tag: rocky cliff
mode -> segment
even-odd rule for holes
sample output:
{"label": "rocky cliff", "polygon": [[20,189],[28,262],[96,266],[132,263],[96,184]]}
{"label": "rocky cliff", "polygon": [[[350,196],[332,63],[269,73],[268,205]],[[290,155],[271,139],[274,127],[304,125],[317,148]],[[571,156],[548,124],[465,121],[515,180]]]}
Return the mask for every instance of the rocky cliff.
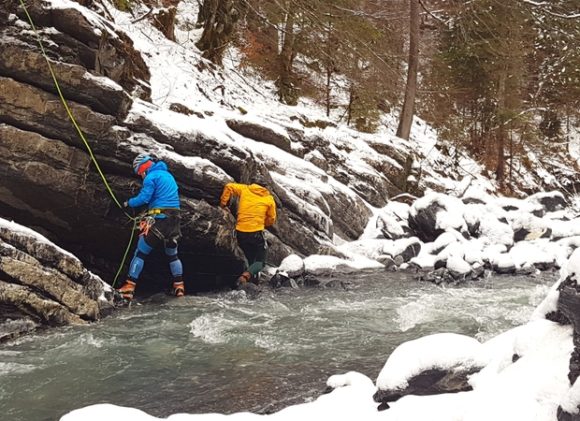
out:
{"label": "rocky cliff", "polygon": [[84,324],[88,322],[97,320],[113,308],[113,298],[112,289],[97,276],[88,270],[84,266],[76,257],[55,245],[39,234],[20,225],[0,218],[0,342],[34,330],[39,326],[48,325]]}
{"label": "rocky cliff", "polygon": [[[407,189],[407,177],[412,160],[410,148],[393,149],[387,143],[343,137],[338,145],[303,119],[298,125],[282,124],[275,130],[240,116],[224,119],[222,133],[227,141],[206,131],[189,131],[165,126],[149,116],[160,111],[151,101],[150,73],[141,51],[136,49],[130,37],[116,26],[101,3],[85,1],[82,6],[73,2],[53,3],[40,0],[27,1],[26,5],[37,31],[33,30],[18,0],[2,0],[0,10],[0,208],[0,215],[37,230],[55,243],[77,255],[90,268],[110,282],[130,237],[131,225],[110,196],[58,95],[57,89],[38,42],[40,37],[64,98],[114,193],[120,201],[135,194],[140,181],[132,177],[130,163],[136,154],[145,150],[155,153],[167,162],[180,185],[183,208],[183,238],[180,249],[189,291],[228,287],[241,268],[242,258],[232,235],[233,219],[224,215],[216,206],[223,184],[232,180],[246,182],[251,173],[259,171],[269,178],[279,209],[279,221],[269,234],[270,263],[278,263],[292,251],[300,254],[335,253],[332,241],[335,234],[347,240],[356,239],[364,231],[370,212],[367,204],[383,206],[388,197]],[[309,191],[294,189],[288,179],[287,160],[271,160],[271,156],[284,156],[301,161],[322,185]],[[160,256],[153,256],[147,266],[145,283],[157,291],[168,282],[165,264],[156,264]],[[172,104],[166,110],[178,121],[200,124],[212,113]],[[357,143],[363,143],[368,152],[363,156],[364,170],[351,165],[349,159]],[[275,148],[269,156],[257,153],[248,144]],[[199,58],[201,72],[215,72]]]}

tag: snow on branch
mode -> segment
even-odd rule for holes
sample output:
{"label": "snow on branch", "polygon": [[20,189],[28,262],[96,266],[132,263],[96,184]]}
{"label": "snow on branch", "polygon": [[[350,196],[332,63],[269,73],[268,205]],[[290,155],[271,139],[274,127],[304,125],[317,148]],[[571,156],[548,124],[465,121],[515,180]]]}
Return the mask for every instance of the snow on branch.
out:
{"label": "snow on branch", "polygon": [[[542,10],[552,16],[565,19],[576,19],[580,18],[580,13],[576,13],[568,15],[554,12],[546,8]],[[522,0],[523,3],[533,5],[531,6],[540,7],[549,6],[552,4],[549,2],[542,1],[540,2],[532,0]]]}

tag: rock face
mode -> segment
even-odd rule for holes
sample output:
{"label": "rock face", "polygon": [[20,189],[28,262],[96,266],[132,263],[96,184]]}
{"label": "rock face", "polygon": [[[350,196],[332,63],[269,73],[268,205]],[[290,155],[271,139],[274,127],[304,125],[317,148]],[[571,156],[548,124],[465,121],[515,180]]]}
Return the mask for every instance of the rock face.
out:
{"label": "rock face", "polygon": [[88,271],[76,257],[54,245],[45,238],[16,224],[0,218],[0,310],[0,341],[7,340],[43,325],[83,324],[98,319],[112,307],[112,290],[100,278]]}
{"label": "rock face", "polygon": [[271,129],[249,121],[239,120],[230,120],[226,123],[231,129],[240,134],[256,141],[273,145],[287,152],[291,152],[291,143],[290,138],[286,135],[278,133]]}
{"label": "rock face", "polygon": [[[47,65],[33,32],[21,30],[29,24],[17,1],[4,1],[6,13],[0,31],[0,153],[0,215],[36,229],[57,244],[71,251],[96,272],[111,281],[129,239],[132,226],[109,195],[59,97]],[[69,107],[101,167],[112,190],[120,202],[135,194],[140,186],[131,176],[130,162],[139,150],[131,143],[136,137],[141,142],[154,142],[146,127],[138,131],[125,121],[135,95],[147,100],[149,72],[141,57],[125,34],[113,31],[108,23],[96,14],[75,9],[49,9],[45,2],[28,2],[28,8],[42,38],[60,87]],[[166,159],[180,184],[183,195],[183,238],[181,249],[189,290],[200,290],[229,286],[236,274],[242,270],[243,259],[231,231],[232,223],[214,206],[228,176],[224,171],[221,179],[201,175],[192,178],[192,171],[174,160]],[[164,256],[152,255],[142,284],[154,290],[167,287],[170,281]],[[40,277],[40,272],[6,255],[1,269],[7,274],[26,271],[28,280]],[[205,151],[198,148],[200,142],[181,147],[185,156],[203,156]],[[20,285],[9,289],[14,293],[23,291]],[[88,310],[77,317],[94,317]],[[180,144],[181,139],[172,139],[167,144]]]}
{"label": "rock face", "polygon": [[[95,157],[115,197],[121,202],[139,191],[139,181],[133,177],[130,164],[137,153],[153,150],[167,163],[177,180],[182,198],[182,238],[180,248],[187,288],[189,292],[230,287],[243,268],[244,260],[232,234],[233,220],[216,208],[223,185],[229,181],[247,182],[253,172],[259,171],[269,179],[278,207],[278,221],[268,234],[270,246],[269,263],[277,265],[289,254],[309,255],[321,252],[321,244],[331,244],[334,234],[351,241],[361,235],[371,214],[364,199],[377,206],[384,204],[388,193],[399,193],[402,188],[388,178],[404,179],[406,156],[401,151],[395,160],[377,152],[372,162],[362,163],[374,172],[372,176],[349,166],[344,157],[351,149],[350,143],[362,140],[346,138],[336,147],[323,137],[308,135],[303,131],[282,126],[262,127],[253,121],[241,119],[228,121],[230,142],[221,142],[206,133],[185,134],[165,129],[135,110],[134,98],[140,98],[139,107],[157,108],[150,102],[149,71],[143,58],[128,36],[106,19],[107,13],[98,2],[83,2],[91,10],[80,7],[52,7],[50,2],[32,0],[26,3],[38,32],[33,31],[18,0],[0,0],[0,211],[0,215],[34,229],[80,258],[86,266],[110,283],[130,238],[132,224],[117,207],[61,101],[37,39],[40,36],[66,102]],[[270,173],[284,173],[283,163],[274,163],[256,156],[241,142],[242,138],[268,143],[282,152],[302,159],[305,154],[319,150],[329,172],[320,176],[323,184],[333,177],[315,197],[276,183]],[[163,254],[153,253],[148,262],[138,291],[158,291],[169,285],[169,272]],[[192,109],[191,118],[204,118],[204,113]],[[16,263],[6,264],[4,271],[15,270]],[[323,253],[337,253],[331,247]]]}

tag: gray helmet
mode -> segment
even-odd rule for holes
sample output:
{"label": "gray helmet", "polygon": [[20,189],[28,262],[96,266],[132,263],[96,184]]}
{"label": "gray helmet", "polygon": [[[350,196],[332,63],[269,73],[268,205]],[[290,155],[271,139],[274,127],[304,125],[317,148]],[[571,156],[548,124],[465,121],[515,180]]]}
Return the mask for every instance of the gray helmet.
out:
{"label": "gray helmet", "polygon": [[139,167],[146,162],[152,160],[152,157],[148,154],[142,153],[136,156],[132,163],[133,169],[135,174],[138,174]]}

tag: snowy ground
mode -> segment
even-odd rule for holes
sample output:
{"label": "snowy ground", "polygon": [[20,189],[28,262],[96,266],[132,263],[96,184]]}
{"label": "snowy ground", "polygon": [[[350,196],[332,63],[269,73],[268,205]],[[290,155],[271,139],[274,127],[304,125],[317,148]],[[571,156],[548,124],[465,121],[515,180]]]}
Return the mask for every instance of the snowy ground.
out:
{"label": "snowy ground", "polygon": [[[296,142],[290,141],[289,130],[296,129],[303,131],[305,137],[320,135],[331,142],[331,147],[338,159],[346,161],[352,172],[368,177],[385,178],[382,174],[368,164],[378,156],[370,144],[380,144],[387,150],[413,152],[417,159],[414,165],[420,168],[425,183],[441,190],[454,191],[460,189],[463,176],[473,174],[478,185],[489,191],[495,191],[495,187],[482,173],[481,167],[472,160],[465,157],[452,157],[444,155],[436,146],[437,138],[435,131],[419,119],[415,121],[410,142],[393,136],[397,123],[395,114],[384,115],[378,134],[366,134],[355,131],[341,123],[324,129],[304,127],[300,121],[320,121],[334,124],[334,116],[327,117],[323,109],[306,98],[297,106],[292,107],[277,103],[274,82],[262,79],[249,67],[240,68],[240,54],[233,48],[226,50],[223,68],[217,68],[203,60],[194,44],[200,35],[200,30],[194,28],[197,11],[197,2],[180,2],[176,34],[177,44],[168,40],[145,20],[132,24],[133,16],[112,9],[117,27],[129,34],[150,68],[153,105],[136,103],[128,118],[133,119],[145,114],[165,131],[193,137],[199,133],[220,143],[240,145],[261,159],[270,168],[285,168],[284,173],[273,174],[276,182],[301,198],[305,198],[308,192],[335,189],[356,195],[351,186],[346,186],[331,177],[328,183],[320,181],[326,176],[323,171],[309,161],[317,157],[307,155],[305,160],[272,146],[240,136],[227,127],[224,121],[232,119],[257,123],[288,139],[293,149],[302,147]],[[182,104],[205,117],[187,116],[169,110],[170,104]],[[51,0],[60,4],[68,0]],[[391,165],[400,166],[396,161],[392,160]]]}

